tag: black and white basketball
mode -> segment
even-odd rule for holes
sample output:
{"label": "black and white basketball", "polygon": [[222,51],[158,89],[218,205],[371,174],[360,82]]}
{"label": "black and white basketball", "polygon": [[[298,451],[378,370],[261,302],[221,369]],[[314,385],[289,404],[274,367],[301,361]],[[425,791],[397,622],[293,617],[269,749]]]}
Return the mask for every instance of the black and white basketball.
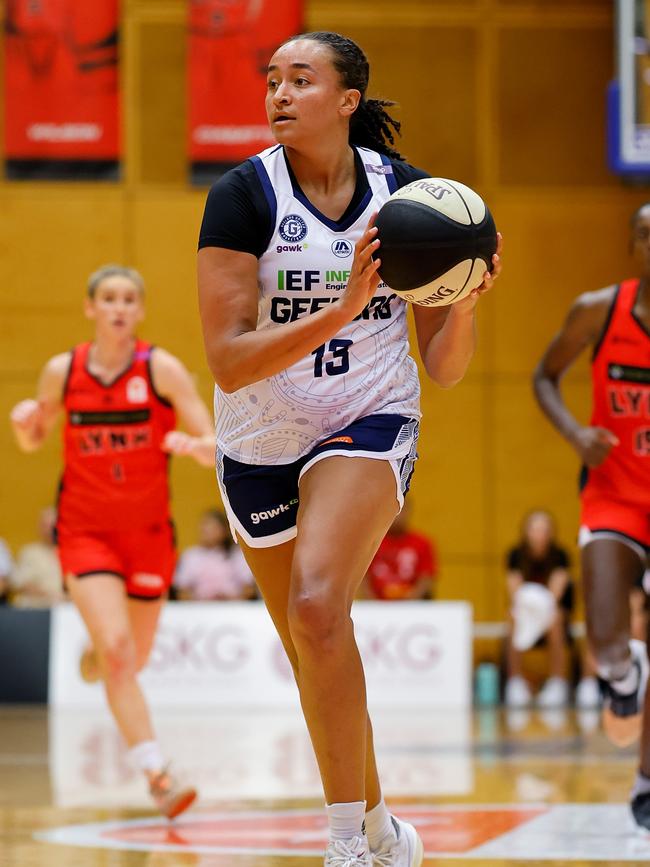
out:
{"label": "black and white basketball", "polygon": [[441,178],[426,178],[412,182],[395,192],[380,209],[375,222],[381,244],[377,254],[381,260],[380,276],[395,293],[411,303],[427,306],[448,305],[460,300],[481,284],[484,272],[492,269],[492,257],[497,248],[497,235],[493,218],[481,197],[473,190],[459,182]]}

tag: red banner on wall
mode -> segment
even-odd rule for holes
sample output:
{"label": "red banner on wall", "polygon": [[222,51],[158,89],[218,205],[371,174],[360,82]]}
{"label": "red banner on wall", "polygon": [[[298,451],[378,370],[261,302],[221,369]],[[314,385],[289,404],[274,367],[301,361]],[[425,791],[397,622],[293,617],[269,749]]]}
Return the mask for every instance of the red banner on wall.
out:
{"label": "red banner on wall", "polygon": [[236,163],[272,144],[274,140],[269,131],[264,106],[266,67],[275,49],[286,39],[302,29],[303,0],[189,0],[189,155],[193,164]]}
{"label": "red banner on wall", "polygon": [[90,162],[100,167],[104,164],[116,164],[120,154],[120,115],[118,77],[118,0],[5,0],[5,155],[8,165],[27,165],[44,161],[58,163]]}

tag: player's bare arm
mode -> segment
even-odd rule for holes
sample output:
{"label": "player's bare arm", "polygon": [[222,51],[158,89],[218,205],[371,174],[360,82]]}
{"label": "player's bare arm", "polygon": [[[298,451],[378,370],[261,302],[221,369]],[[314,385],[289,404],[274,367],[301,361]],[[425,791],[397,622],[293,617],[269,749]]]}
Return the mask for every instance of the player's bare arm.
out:
{"label": "player's bare arm", "polygon": [[191,456],[200,464],[210,467],[214,464],[215,441],[213,424],[208,411],[198,392],[192,377],[183,364],[174,356],[162,349],[156,347],[152,353],[152,375],[157,392],[172,404],[188,433],[176,429],[167,433],[163,442],[164,450],[174,454]]}
{"label": "player's bare arm", "polygon": [[500,255],[502,248],[502,238],[499,232],[497,253],[493,257],[493,271],[485,273],[483,283],[466,298],[447,307],[435,308],[413,305],[417,338],[420,355],[428,375],[437,384],[444,388],[452,387],[461,381],[467,370],[474,353],[476,345],[476,327],[474,311],[481,295],[490,290],[501,271]]}
{"label": "player's bare arm", "polygon": [[10,413],[10,420],[18,446],[22,451],[31,452],[41,447],[54,427],[62,407],[64,387],[71,360],[70,353],[62,353],[51,358],[44,367],[40,375],[35,398],[25,399],[14,406]]}
{"label": "player's bare arm", "polygon": [[304,358],[339,331],[364,309],[379,284],[378,269],[381,261],[371,259],[379,245],[372,219],[357,245],[348,285],[340,300],[313,314],[288,323],[284,327],[257,330],[258,304],[258,260],[251,254],[213,247],[201,249],[198,256],[199,302],[208,363],[218,385],[224,392],[232,392],[284,370]]}
{"label": "player's bare arm", "polygon": [[604,461],[612,447],[618,445],[617,437],[605,428],[583,426],[568,409],[563,400],[560,387],[562,377],[584,350],[596,344],[605,328],[609,311],[616,291],[614,285],[603,289],[586,293],[576,299],[560,331],[553,339],[544,354],[534,373],[534,388],[537,399],[544,412],[560,433],[571,443],[587,466],[596,467]]}

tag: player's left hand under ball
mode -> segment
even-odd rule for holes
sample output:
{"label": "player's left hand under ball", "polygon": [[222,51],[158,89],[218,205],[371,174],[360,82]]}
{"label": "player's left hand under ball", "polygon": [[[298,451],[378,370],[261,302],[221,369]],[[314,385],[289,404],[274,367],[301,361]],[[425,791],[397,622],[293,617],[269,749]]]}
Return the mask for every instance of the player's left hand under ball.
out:
{"label": "player's left hand under ball", "polygon": [[497,250],[492,259],[492,270],[484,272],[482,284],[470,293],[470,297],[473,295],[479,296],[492,288],[495,280],[499,277],[502,269],[501,260],[501,255],[503,244],[503,237],[499,231],[497,234]]}
{"label": "player's left hand under ball", "polygon": [[492,270],[484,273],[483,278],[483,282],[466,297],[453,305],[458,307],[465,306],[472,308],[475,306],[480,296],[492,289],[494,282],[500,275],[502,269],[501,258],[503,243],[502,235],[499,231],[497,234],[497,250],[492,259]]}

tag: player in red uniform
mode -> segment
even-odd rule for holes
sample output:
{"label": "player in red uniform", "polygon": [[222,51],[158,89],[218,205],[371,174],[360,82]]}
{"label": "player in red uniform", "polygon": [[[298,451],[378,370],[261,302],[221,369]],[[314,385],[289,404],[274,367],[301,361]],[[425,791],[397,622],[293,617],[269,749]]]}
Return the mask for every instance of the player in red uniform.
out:
{"label": "player in red uniform", "polygon": [[368,599],[389,600],[416,600],[433,598],[433,586],[437,571],[436,551],[431,540],[424,534],[411,530],[409,526],[410,507],[407,500],[402,510],[394,520],[371,562],[362,585],[362,595]]}
{"label": "player in red uniform", "polygon": [[[58,547],[66,586],[90,633],[92,648],[82,657],[82,672],[88,680],[103,678],[109,705],[136,765],[147,774],[154,799],[165,816],[175,816],[195,800],[195,790],[180,785],[167,771],[136,676],[149,657],[161,609],[171,582],[175,559],[167,474],[170,454],[190,455],[208,467],[214,461],[214,435],[210,416],[187,370],[175,357],[136,338],[135,331],[144,314],[144,288],[141,276],[130,268],[109,265],[90,275],[85,313],[95,324],[95,339],[49,360],[42,371],[35,399],[21,400],[10,413],[18,445],[26,452],[41,447],[62,411],[64,415],[64,467],[58,506]],[[177,411],[189,434],[175,430]]]}
{"label": "player in red uniform", "polygon": [[[646,645],[630,639],[630,590],[645,571],[650,543],[650,202],[633,214],[631,248],[641,277],[580,296],[575,302],[561,331],[552,341],[535,372],[535,389],[540,405],[560,433],[573,445],[583,462],[580,537],[588,639],[595,658],[604,694],[603,724],[610,738],[620,746],[633,742],[642,731],[640,768],[632,794],[632,811],[638,825],[650,829],[650,715],[644,695],[648,669]],[[579,354],[589,346],[593,347],[592,368],[593,410],[590,425],[582,426],[564,405],[559,388],[560,379]]]}

